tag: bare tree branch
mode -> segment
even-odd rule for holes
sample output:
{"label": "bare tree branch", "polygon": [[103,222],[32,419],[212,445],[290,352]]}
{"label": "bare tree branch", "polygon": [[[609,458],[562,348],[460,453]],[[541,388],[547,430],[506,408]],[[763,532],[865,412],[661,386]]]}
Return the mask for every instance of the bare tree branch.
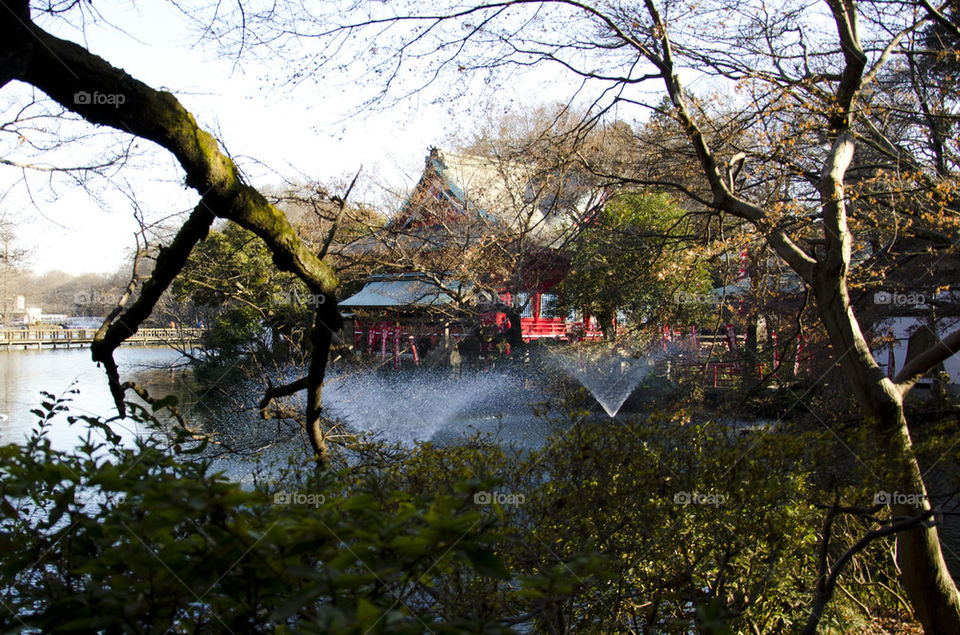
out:
{"label": "bare tree branch", "polygon": [[916,383],[923,376],[942,362],[960,351],[960,329],[951,333],[930,348],[914,358],[903,367],[893,380],[901,394],[906,394]]}
{"label": "bare tree branch", "polygon": [[[106,125],[155,142],[172,152],[186,173],[186,182],[200,194],[202,199],[169,248],[161,249],[152,277],[145,283],[138,299],[110,325],[101,328],[91,349],[95,360],[105,365],[117,409],[123,413],[122,388],[112,353],[121,342],[135,332],[183,266],[196,243],[204,237],[215,217],[230,219],[259,236],[268,246],[279,269],[297,274],[322,301],[318,303],[312,340],[314,346],[309,375],[307,425],[314,451],[321,459],[327,454],[320,423],[320,391],[333,332],[340,329],[341,322],[334,295],[339,280],[331,268],[319,260],[299,238],[284,214],[269,204],[257,190],[245,184],[235,163],[221,152],[215,139],[202,129],[172,94],[156,91],[78,45],[52,36],[33,24],[21,3],[4,0],[1,10],[15,15],[18,21],[12,28],[13,36],[0,44],[0,59],[14,58],[15,77],[39,88],[64,107],[77,113],[92,123]],[[85,92],[124,97],[107,105],[77,97]]]}

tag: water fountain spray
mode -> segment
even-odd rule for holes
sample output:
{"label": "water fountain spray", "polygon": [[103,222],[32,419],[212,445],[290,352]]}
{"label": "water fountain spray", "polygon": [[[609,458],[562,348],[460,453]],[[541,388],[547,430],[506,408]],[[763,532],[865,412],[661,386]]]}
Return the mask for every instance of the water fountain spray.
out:
{"label": "water fountain spray", "polygon": [[625,350],[614,346],[592,345],[582,346],[575,351],[559,352],[550,352],[559,366],[583,385],[611,418],[615,417],[625,402],[640,383],[653,368],[655,362],[668,355],[666,351],[636,357]]}

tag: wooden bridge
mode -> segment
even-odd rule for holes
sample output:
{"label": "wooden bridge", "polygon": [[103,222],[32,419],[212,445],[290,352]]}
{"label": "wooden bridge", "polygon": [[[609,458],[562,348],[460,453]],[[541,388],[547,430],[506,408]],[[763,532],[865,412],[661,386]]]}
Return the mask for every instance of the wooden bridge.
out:
{"label": "wooden bridge", "polygon": [[[0,332],[0,349],[29,348],[62,348],[79,347],[91,344],[98,329],[48,328],[2,328]],[[202,332],[201,328],[142,328],[125,340],[124,344],[129,345],[155,346],[172,345],[182,346],[198,344]]]}

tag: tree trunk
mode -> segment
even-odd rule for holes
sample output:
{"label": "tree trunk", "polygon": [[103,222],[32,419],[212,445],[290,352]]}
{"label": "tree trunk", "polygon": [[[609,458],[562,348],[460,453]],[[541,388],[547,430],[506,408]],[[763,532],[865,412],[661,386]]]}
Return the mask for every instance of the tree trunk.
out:
{"label": "tree trunk", "polygon": [[[321,388],[332,338],[341,325],[334,294],[339,284],[335,272],[300,239],[287,217],[244,181],[235,163],[220,149],[215,138],[199,127],[193,115],[170,93],[155,90],[74,43],[50,35],[31,22],[29,4],[24,0],[0,0],[0,6],[9,16],[0,21],[0,87],[15,78],[28,83],[89,122],[108,126],[157,143],[173,154],[185,172],[185,183],[197,191],[202,199],[170,245],[160,250],[151,277],[145,281],[135,302],[125,309],[116,308],[98,332],[91,348],[94,360],[104,364],[118,411],[124,413],[124,390],[113,355],[115,349],[138,329],[186,261],[196,243],[204,238],[215,217],[228,219],[255,233],[271,251],[275,266],[298,276],[323,303],[317,309],[314,327],[312,357],[306,383],[308,392],[307,431],[321,466],[326,464],[326,446],[320,419]],[[89,93],[122,96],[122,103],[106,105],[90,101]]]}
{"label": "tree trunk", "polygon": [[615,330],[613,327],[613,322],[614,316],[613,312],[601,312],[596,314],[596,316],[604,340],[609,341],[614,340],[616,335]]}
{"label": "tree trunk", "polygon": [[[897,562],[901,570],[902,581],[915,613],[927,634],[960,634],[960,601],[955,583],[951,576],[944,559],[935,522],[897,534]],[[921,470],[914,454],[906,419],[900,403],[897,419],[891,429],[881,424],[881,433],[887,442],[892,456],[899,460],[898,471],[902,474],[900,492],[914,493],[922,496],[922,509],[927,510],[931,509]],[[894,517],[914,515],[919,509],[908,505],[891,505]]]}
{"label": "tree trunk", "polygon": [[[907,422],[903,409],[903,396],[895,384],[887,378],[874,360],[851,307],[843,278],[830,275],[821,269],[814,281],[814,291],[821,318],[834,349],[834,353],[870,424],[876,427],[879,442],[891,467],[890,491],[903,495],[919,494],[923,503],[918,507],[907,505],[890,505],[894,517],[915,515],[919,509],[931,509],[919,464],[913,450]],[[960,597],[944,559],[935,523],[900,532],[897,536],[897,561],[901,570],[901,579],[917,618],[927,634],[960,634]]]}
{"label": "tree trunk", "polygon": [[519,311],[511,310],[507,310],[505,313],[510,323],[508,334],[508,341],[512,349],[520,348],[524,346],[523,336],[522,335],[521,316]]}
{"label": "tree trunk", "polygon": [[320,294],[316,289],[317,297],[321,297],[325,300],[317,306],[311,338],[312,347],[310,363],[307,378],[307,389],[306,428],[319,471],[327,469],[330,463],[325,432],[321,417],[322,388],[331,345],[337,332],[342,328],[342,320],[334,297]]}
{"label": "tree trunk", "polygon": [[[813,289],[820,317],[833,347],[833,354],[855,394],[865,416],[876,429],[879,443],[886,446],[895,476],[893,487],[903,488],[904,493],[926,494],[921,472],[913,451],[903,409],[903,390],[909,390],[909,377],[899,386],[885,376],[873,358],[850,304],[845,282],[851,265],[852,237],[847,221],[844,179],[856,146],[852,125],[861,92],[869,80],[863,75],[869,59],[861,44],[856,5],[852,0],[828,0],[827,4],[835,22],[843,56],[842,71],[837,78],[829,118],[823,132],[833,142],[818,175],[823,239],[812,251],[793,240],[782,223],[763,208],[735,194],[728,171],[723,170],[687,103],[687,95],[675,70],[668,25],[653,2],[645,3],[661,48],[644,47],[640,53],[658,68],[674,108],[673,113],[690,143],[713,194],[713,206],[753,224],[769,246]],[[898,538],[898,558],[901,564],[903,584],[916,613],[927,633],[960,633],[960,597],[946,567],[935,527],[923,527],[903,532]],[[950,345],[930,354],[956,353],[960,348],[960,332]],[[903,513],[904,509],[893,509],[894,514]]]}
{"label": "tree trunk", "polygon": [[[909,363],[926,351],[934,347],[939,340],[936,334],[936,327],[935,323],[931,325],[923,324],[909,337],[907,351],[904,364]],[[940,373],[945,369],[942,363],[931,370],[933,380],[930,386],[929,396],[941,404],[944,396]]]}

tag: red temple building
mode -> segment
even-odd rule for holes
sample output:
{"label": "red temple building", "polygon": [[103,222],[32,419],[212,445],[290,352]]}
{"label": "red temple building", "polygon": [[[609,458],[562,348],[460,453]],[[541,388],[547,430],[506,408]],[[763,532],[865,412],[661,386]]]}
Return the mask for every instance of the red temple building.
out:
{"label": "red temple building", "polygon": [[[548,187],[526,166],[467,155],[445,154],[433,147],[427,156],[421,178],[399,212],[384,229],[379,244],[368,248],[403,252],[392,261],[410,263],[410,268],[372,276],[358,293],[340,302],[351,321],[353,343],[358,350],[398,360],[407,353],[418,363],[430,348],[449,351],[452,344],[483,354],[493,348],[505,349],[509,340],[567,340],[601,337],[596,320],[578,311],[560,310],[555,289],[569,271],[570,256],[562,249],[561,232],[588,216],[602,201],[601,193],[568,177],[557,187]],[[490,252],[496,253],[496,267],[481,255],[479,261],[469,258]],[[482,271],[470,271],[471,264]],[[519,319],[519,334],[514,322]]]}

